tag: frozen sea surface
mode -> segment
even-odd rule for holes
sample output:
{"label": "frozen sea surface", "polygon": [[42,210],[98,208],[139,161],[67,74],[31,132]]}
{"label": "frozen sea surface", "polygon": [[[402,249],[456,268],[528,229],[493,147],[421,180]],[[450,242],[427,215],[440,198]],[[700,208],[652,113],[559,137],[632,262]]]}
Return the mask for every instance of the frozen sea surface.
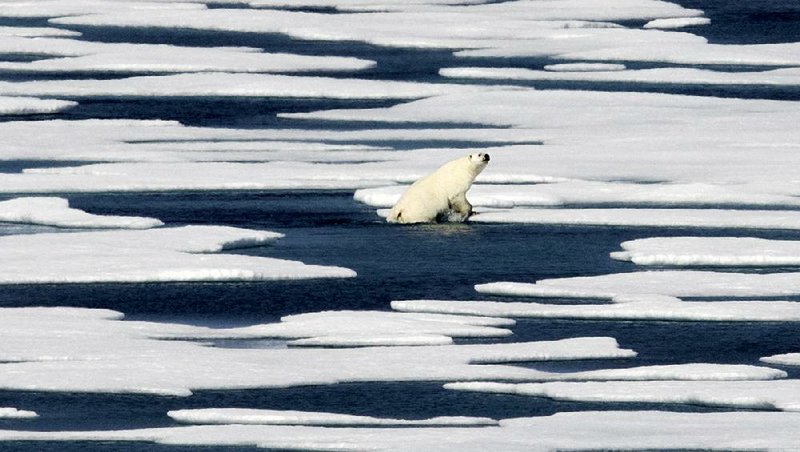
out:
{"label": "frozen sea surface", "polygon": [[[172,227],[191,225],[228,226],[284,233],[285,237],[266,246],[230,250],[226,253],[303,261],[307,264],[344,267],[356,271],[358,278],[261,282],[42,284],[0,286],[0,307],[59,306],[111,309],[126,313],[126,319],[219,327],[238,327],[279,320],[282,316],[330,310],[390,310],[391,301],[420,299],[516,301],[520,299],[479,294],[473,286],[498,281],[522,282],[643,271],[636,264],[608,258],[623,242],[656,237],[752,237],[771,240],[800,240],[800,231],[684,227],[576,226],[521,224],[482,224],[394,227],[386,224],[373,209],[354,200],[352,191],[250,191],[59,194],[69,200],[69,206],[92,214],[155,218]],[[174,410],[229,408],[298,411],[416,420],[445,416],[465,416],[504,419],[586,411],[648,410],[658,427],[659,412],[729,414],[738,408],[687,404],[572,400],[444,390],[441,382],[410,381],[406,382],[363,382],[267,389],[198,390],[190,397],[125,394],[89,394],[0,390],[0,406],[38,413],[38,418],[0,418],[0,429],[43,432],[137,429],[180,426],[166,414]],[[511,343],[585,337],[614,337],[621,348],[635,350],[636,358],[516,363],[523,368],[559,373],[698,363],[769,366],[786,372],[788,380],[800,378],[800,367],[788,361],[761,358],[800,352],[796,322],[517,319],[508,338],[455,338],[455,344]],[[57,36],[96,43],[131,43],[199,47],[248,47],[311,56],[337,56],[377,62],[348,73],[324,66],[302,75],[435,84],[456,83],[486,88],[491,82],[441,77],[440,69],[473,66],[489,68],[518,67],[540,70],[557,63],[564,69],[609,68],[607,61],[555,60],[543,57],[461,58],[443,49],[407,49],[350,41],[294,40],[280,34],[157,28],[126,28],[52,23],[35,18],[0,18],[0,37]],[[320,134],[366,128],[423,130],[421,125],[287,119],[276,114],[338,109],[387,108],[402,101],[390,99],[249,98],[212,96],[190,98],[87,96],[62,94],[48,104],[71,107],[63,111],[8,109],[0,121],[115,119],[173,119],[192,126],[253,129],[288,128]],[[682,7],[700,9],[711,22],[689,16],[672,21],[686,26],[676,30],[705,37],[712,44],[744,45],[794,43],[800,35],[800,7],[792,1],[676,0]],[[547,80],[507,82],[523,87],[618,92],[633,91],[751,99],[800,100],[798,85],[640,83]],[[88,66],[68,73],[12,70],[44,59],[42,54],[1,53],[0,81],[5,82],[80,80],[107,80],[141,75],[121,69],[107,73]],[[144,442],[80,441],[0,442],[2,451],[132,451],[189,452],[205,448]],[[438,147],[467,148],[506,144],[498,132],[494,143],[464,135],[452,140],[383,138],[349,143],[392,146],[400,151]],[[284,350],[288,345],[285,339],[204,339],[209,346],[232,350]],[[23,169],[75,166],[92,162],[28,160],[22,155],[0,163],[0,173],[20,173]],[[800,270],[796,265],[761,267],[733,265],[712,270],[735,273],[788,273]],[[707,70],[712,65],[637,61],[623,61],[627,70],[685,67]],[[53,226],[0,223],[0,235],[58,232]],[[715,71],[758,73],[771,67],[746,64],[713,65]],[[546,303],[595,305],[601,301],[549,298]],[[454,130],[476,126],[457,123],[425,124]],[[61,2],[60,6],[82,9],[92,1]],[[209,446],[208,450],[250,451],[256,448]],[[648,20],[617,21],[639,29]],[[334,13],[333,8],[308,7],[304,11]],[[241,8],[247,5],[218,3],[213,8]],[[774,301],[799,302],[798,297],[774,297]],[[488,8],[503,8],[503,2],[489,2]],[[699,264],[692,270],[711,270]],[[189,12],[200,5],[185,5]],[[17,196],[0,196],[0,202]]]}

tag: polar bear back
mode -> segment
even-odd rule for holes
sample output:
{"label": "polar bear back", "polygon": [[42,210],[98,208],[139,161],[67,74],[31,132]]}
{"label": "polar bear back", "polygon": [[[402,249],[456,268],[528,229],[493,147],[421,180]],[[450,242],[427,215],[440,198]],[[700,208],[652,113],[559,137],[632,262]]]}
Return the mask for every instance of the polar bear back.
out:
{"label": "polar bear back", "polygon": [[480,172],[488,161],[488,156],[483,158],[484,154],[474,154],[447,162],[432,173],[418,180],[408,188],[390,212],[386,221],[400,223],[419,223],[435,221],[439,215],[448,211],[453,200],[463,198],[475,178]]}

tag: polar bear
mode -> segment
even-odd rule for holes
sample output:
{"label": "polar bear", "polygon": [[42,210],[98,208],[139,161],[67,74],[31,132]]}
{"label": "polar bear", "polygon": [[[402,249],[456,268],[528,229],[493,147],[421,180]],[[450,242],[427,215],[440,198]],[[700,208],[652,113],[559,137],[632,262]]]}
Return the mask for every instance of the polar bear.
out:
{"label": "polar bear", "polygon": [[391,210],[387,218],[389,223],[417,223],[434,222],[446,215],[449,221],[465,221],[472,213],[472,206],[466,199],[466,194],[474,180],[483,170],[490,160],[490,155],[482,153],[476,153],[447,162],[429,175],[418,180],[406,190],[400,199]]}

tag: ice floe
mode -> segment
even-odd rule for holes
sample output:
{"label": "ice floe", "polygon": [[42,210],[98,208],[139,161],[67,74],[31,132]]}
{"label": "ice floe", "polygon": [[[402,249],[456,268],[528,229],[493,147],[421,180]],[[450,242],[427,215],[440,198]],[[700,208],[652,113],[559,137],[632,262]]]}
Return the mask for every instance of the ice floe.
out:
{"label": "ice floe", "polygon": [[[562,63],[560,64],[553,64],[545,65],[544,68],[547,71],[562,72],[582,72],[605,71],[621,71],[626,69],[626,66],[622,64],[600,63]],[[457,72],[452,72],[464,68],[447,68],[440,71],[441,75],[458,77]]]}
{"label": "ice floe", "polygon": [[454,78],[464,78],[525,81],[555,80],[561,81],[607,82],[670,84],[688,85],[692,84],[715,85],[749,85],[794,86],[800,85],[800,69],[790,68],[745,72],[728,72],[694,68],[659,68],[632,70],[619,69],[555,71],[548,69],[543,71],[520,68],[495,68],[464,67],[460,68],[446,68],[439,71],[442,76]]}
{"label": "ice floe", "polygon": [[507,364],[522,361],[624,358],[635,356],[633,351],[620,348],[613,338],[584,338],[522,343],[405,347],[254,349],[229,349],[207,346],[202,343],[158,339],[193,327],[118,320],[119,313],[81,309],[57,308],[9,308],[2,310],[0,336],[4,345],[0,353],[0,388],[10,390],[77,392],[124,392],[188,396],[192,390],[210,389],[276,388],[302,385],[376,381],[445,381],[500,380],[523,381],[540,376],[542,372]]}
{"label": "ice floe", "polygon": [[651,20],[642,27],[646,29],[668,29],[681,28],[691,26],[696,26],[707,25],[712,22],[710,19],[703,17],[686,17],[682,18],[666,18]]}
{"label": "ice floe", "polygon": [[274,338],[293,339],[287,344],[297,346],[399,346],[452,344],[452,337],[469,337],[474,338],[503,337],[511,335],[511,331],[501,327],[514,325],[514,321],[510,319],[429,314],[412,314],[376,311],[323,311],[282,317],[280,322],[230,329],[177,329],[171,332],[162,330],[156,335],[160,338],[187,338],[198,339],[221,338]]}
{"label": "ice floe", "polygon": [[267,53],[255,48],[239,47],[191,47],[154,44],[106,43],[66,39],[20,38],[5,39],[0,42],[0,53],[37,55],[51,57],[28,62],[0,62],[0,72],[120,72],[127,73],[224,72],[271,73],[282,73],[316,71],[357,71],[376,66],[374,61],[345,57],[301,55],[282,53]]}
{"label": "ice floe", "polygon": [[629,301],[625,298],[633,296],[633,302],[640,295],[656,295],[674,297],[773,297],[796,295],[800,294],[800,280],[797,272],[760,274],[724,272],[664,270],[609,274],[596,276],[548,279],[542,280],[535,283],[499,282],[475,285],[475,289],[482,293],[511,296],[585,298],[606,299],[622,302]]}
{"label": "ice floe", "polygon": [[[184,28],[203,30],[269,33],[282,33],[297,39],[345,41],[357,41],[386,46],[461,49],[492,47],[508,42],[529,44],[529,39],[548,37],[566,28],[597,27],[617,27],[607,22],[618,20],[647,20],[660,18],[693,17],[702,13],[665,2],[642,0],[629,0],[612,8],[603,3],[576,1],[559,1],[559,7],[535,2],[505,2],[473,5],[439,6],[415,2],[401,6],[405,11],[371,12],[364,14],[330,14],[280,10],[206,10],[184,11],[142,10],[133,15],[126,12],[88,11],[84,14],[53,19],[52,22],[63,25],[134,27]],[[337,7],[337,2],[324,5]],[[380,2],[373,6],[380,8]]]}
{"label": "ice floe", "polygon": [[623,251],[611,253],[611,258],[630,261],[638,265],[711,266],[793,266],[800,265],[800,241],[772,240],[744,237],[661,237],[622,242]]}
{"label": "ice floe", "polygon": [[0,202],[0,222],[21,223],[53,226],[71,228],[109,228],[146,229],[163,225],[161,221],[153,218],[103,215],[93,215],[79,209],[70,208],[68,200],[63,198],[47,197],[24,197]]}
{"label": "ice floe", "polygon": [[491,223],[511,223],[610,226],[661,227],[677,228],[684,227],[709,228],[763,229],[778,229],[795,230],[800,229],[800,212],[784,210],[732,210],[710,209],[653,209],[649,208],[635,209],[612,208],[606,209],[597,208],[575,209],[545,209],[520,208],[503,210],[481,211],[471,217],[469,221]]}
{"label": "ice floe", "polygon": [[[469,193],[469,200],[476,207],[508,208],[521,206],[618,205],[653,206],[762,206],[791,207],[800,206],[800,197],[768,193],[759,193],[751,187],[736,185],[717,185],[702,183],[674,184],[642,184],[617,182],[566,181],[531,185],[518,184],[504,185],[474,184]],[[550,214],[567,218],[572,214],[574,219],[564,220],[566,224],[573,222],[579,223],[600,224],[617,221],[621,224],[635,224],[638,220],[647,225],[668,225],[681,222],[680,218],[687,218],[686,222],[712,224],[717,217],[720,224],[724,226],[726,213],[714,210],[706,214],[701,211],[673,210],[646,210],[644,217],[636,215],[627,222],[625,212],[634,214],[639,211],[581,209],[582,215],[577,215],[575,210],[558,210]],[[390,207],[396,203],[406,186],[390,186],[357,190],[353,196],[356,200],[375,207]],[[727,216],[751,216],[745,212],[729,212]],[[589,220],[594,215],[596,223]],[[747,221],[742,219],[740,225]]]}
{"label": "ice floe", "polygon": [[54,96],[75,98],[96,97],[205,97],[209,96],[238,97],[269,97],[343,99],[412,99],[463,91],[474,91],[479,88],[441,84],[321,77],[236,73],[206,73],[202,72],[159,76],[142,76],[119,79],[97,80],[75,80],[0,82],[0,95]]}
{"label": "ice floe", "polygon": [[379,109],[345,109],[306,113],[280,114],[284,118],[421,124],[432,123],[476,124],[536,131],[544,145],[534,148],[492,152],[492,167],[481,175],[509,182],[524,174],[529,177],[613,181],[646,181],[739,185],[744,191],[790,195],[799,193],[795,175],[790,169],[800,165],[797,149],[799,145],[793,126],[800,121],[800,113],[793,102],[684,96],[651,93],[517,90],[496,89],[491,91],[443,95]]}
{"label": "ice floe", "polygon": [[[111,161],[125,162],[138,161],[233,161],[245,159],[249,161],[292,160],[336,161],[403,160],[404,152],[379,153],[388,142],[412,148],[425,147],[419,142],[435,144],[461,140],[474,142],[476,146],[529,143],[538,141],[536,131],[489,128],[384,129],[376,128],[355,130],[279,129],[256,130],[191,127],[170,121],[122,120],[46,120],[33,122],[13,121],[0,123],[0,133],[3,137],[3,146],[0,150],[0,160],[59,160],[102,162]],[[412,153],[406,157],[418,161],[425,157],[422,153]],[[440,157],[428,155],[426,161],[435,166]],[[440,151],[449,156],[454,151]]]}
{"label": "ice floe", "polygon": [[141,441],[178,446],[256,446],[268,449],[404,451],[410,450],[477,452],[488,450],[522,451],[581,450],[609,449],[614,450],[668,449],[693,450],[759,450],[782,451],[794,449],[800,429],[800,416],[796,413],[772,412],[695,413],[658,411],[585,411],[534,417],[501,420],[498,426],[456,427],[410,427],[405,428],[284,426],[270,425],[217,425],[174,427],[136,430],[48,432],[0,430],[0,441]]}
{"label": "ice floe", "polygon": [[800,322],[800,303],[784,301],[753,301],[687,302],[663,296],[629,296],[615,298],[620,303],[608,304],[569,305],[526,302],[463,301],[437,300],[405,300],[392,302],[393,309],[406,312],[436,313],[466,315],[482,315],[496,317],[585,319],[624,320],[639,320],[752,322],[757,321],[784,322]]}
{"label": "ice floe", "polygon": [[781,354],[761,358],[761,361],[766,363],[775,365],[792,366],[800,366],[800,353],[789,353],[785,354]]}
{"label": "ice floe", "polygon": [[20,410],[16,408],[6,407],[0,407],[0,419],[30,419],[37,418],[38,414],[36,412],[25,410]]}
{"label": "ice floe", "polygon": [[488,418],[462,417],[439,417],[417,420],[380,418],[368,416],[356,416],[343,414],[314,412],[267,410],[260,409],[210,408],[208,409],[194,409],[176,410],[166,413],[173,419],[181,423],[196,424],[244,424],[277,425],[336,426],[340,427],[353,426],[395,426],[399,427],[418,426],[473,426],[498,425],[498,421]]}
{"label": "ice floe", "polygon": [[311,265],[306,265],[301,262],[263,257],[225,254],[208,254],[232,247],[264,244],[283,236],[276,233],[226,227],[204,226],[186,226],[135,231],[128,230],[5,236],[0,239],[0,262],[5,270],[0,277],[0,283],[8,284],[172,281],[243,281],[296,279],[355,276],[355,272],[346,268]]}
{"label": "ice floe", "polygon": [[575,383],[571,382],[533,383],[514,384],[473,382],[448,384],[446,388],[459,390],[513,394],[544,397],[560,400],[591,402],[624,402],[689,404],[732,407],[746,409],[756,409],[794,411],[800,411],[800,380],[777,380],[775,381],[620,381]]}
{"label": "ice floe", "polygon": [[63,100],[47,99],[41,99],[33,97],[14,97],[0,96],[0,115],[26,115],[49,114],[57,113],[76,106],[77,102]]}
{"label": "ice floe", "polygon": [[69,30],[55,28],[33,27],[22,27],[0,26],[0,36],[5,37],[71,37],[80,36],[81,33]]}

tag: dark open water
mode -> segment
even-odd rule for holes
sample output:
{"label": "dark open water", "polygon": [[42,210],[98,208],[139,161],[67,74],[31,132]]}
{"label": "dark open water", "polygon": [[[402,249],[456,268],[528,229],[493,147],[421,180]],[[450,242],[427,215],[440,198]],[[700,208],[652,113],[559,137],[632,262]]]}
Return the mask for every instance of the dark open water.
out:
{"label": "dark open water", "polygon": [[[345,266],[358,271],[358,279],[256,283],[133,284],[0,286],[0,306],[77,306],[120,310],[130,318],[227,326],[277,320],[281,315],[335,309],[387,309],[390,300],[419,298],[488,299],[475,293],[472,285],[499,280],[526,280],[631,271],[636,267],[607,258],[621,242],[637,238],[668,235],[741,235],[740,231],[710,231],[679,229],[560,227],[513,225],[455,225],[396,227],[385,224],[368,208],[353,201],[350,192],[217,192],[78,195],[67,196],[73,206],[93,213],[158,217],[169,225],[217,224],[274,230],[288,235],[274,244],[236,252],[301,260],[308,263]],[[652,409],[708,411],[714,408],[671,405],[573,403],[526,397],[444,391],[439,383],[352,384],[272,390],[205,391],[188,398],[117,395],[54,394],[0,391],[0,405],[35,410],[41,418],[21,421],[0,420],[2,429],[59,430],[116,429],[174,425],[165,412],[182,408],[237,407],[322,411],[404,418],[462,415],[502,418],[551,414],[560,411],[618,409]],[[542,340],[599,335],[616,337],[622,347],[635,349],[640,355],[634,360],[532,364],[542,369],[567,370],[685,362],[756,363],[761,356],[800,350],[795,324],[536,320],[522,320],[513,328],[515,335],[503,341]],[[295,42],[278,36],[157,30],[122,33],[114,29],[80,29],[88,40],[167,43],[189,45],[244,45],[288,52],[353,56],[377,60],[380,65],[362,76],[377,79],[439,81],[438,68],[464,64],[445,52],[386,49],[363,44]],[[80,101],[82,106],[53,117],[76,119],[92,117],[176,119],[194,125],[233,127],[290,126],[274,117],[274,113],[389,105],[385,102],[260,99],[117,100],[93,99]],[[800,40],[800,3],[788,1],[679,0],[681,5],[705,10],[713,25],[683,29],[706,37],[713,42],[732,44],[791,42]],[[721,96],[800,100],[800,91],[794,88],[685,86],[534,84],[540,88],[637,90]],[[137,444],[91,443],[3,443],[0,450],[188,451],[198,449]],[[800,232],[760,231],[747,235],[783,239],[800,239]],[[547,61],[485,61],[477,64],[541,66]],[[0,234],[48,229],[0,225]],[[20,162],[3,165],[3,172],[13,172],[32,165]],[[218,346],[258,346],[258,342],[220,342]],[[309,127],[347,127],[351,125],[305,123]],[[0,78],[19,80],[19,76],[0,73]],[[246,448],[208,448],[226,450],[251,450]]]}

